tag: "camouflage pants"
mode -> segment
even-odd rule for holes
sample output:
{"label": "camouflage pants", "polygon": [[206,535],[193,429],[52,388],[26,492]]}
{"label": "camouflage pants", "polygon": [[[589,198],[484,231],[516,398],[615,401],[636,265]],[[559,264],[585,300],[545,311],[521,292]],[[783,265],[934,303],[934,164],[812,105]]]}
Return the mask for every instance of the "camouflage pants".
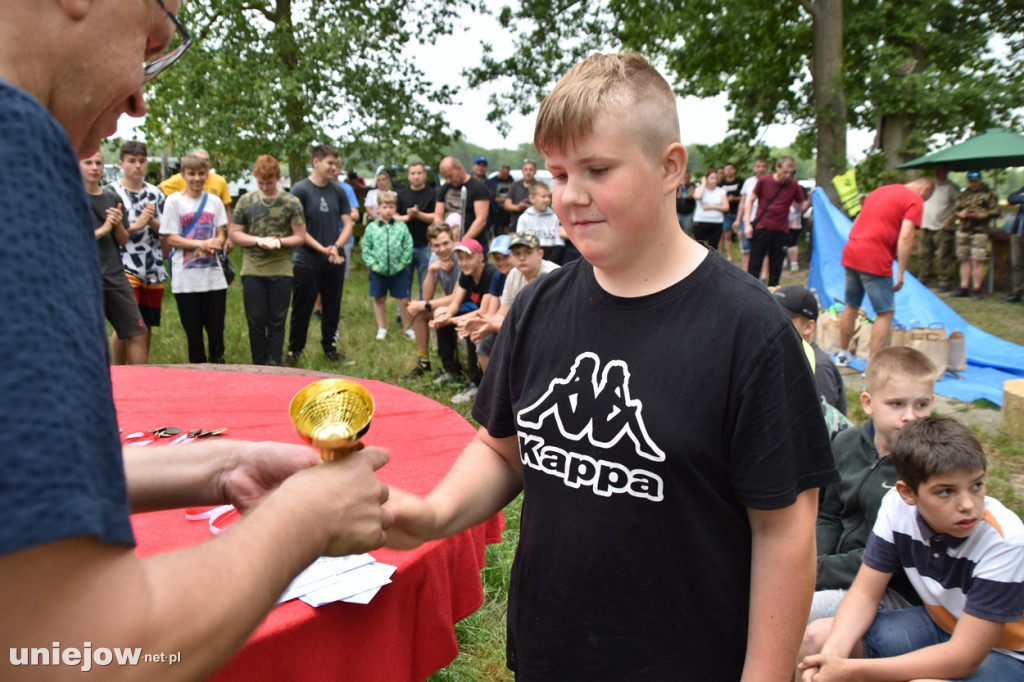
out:
{"label": "camouflage pants", "polygon": [[1024,235],[1016,234],[1010,235],[1010,251],[1011,271],[1012,293],[1019,295],[1024,294]]}
{"label": "camouflage pants", "polygon": [[926,283],[934,274],[940,285],[950,285],[957,279],[959,266],[955,257],[955,232],[951,230],[934,230],[922,229],[920,232],[918,280]]}
{"label": "camouflage pants", "polygon": [[971,260],[982,261],[988,260],[989,256],[988,243],[989,245],[989,237],[987,233],[966,233],[962,231],[956,231],[956,250],[957,258],[961,261]]}

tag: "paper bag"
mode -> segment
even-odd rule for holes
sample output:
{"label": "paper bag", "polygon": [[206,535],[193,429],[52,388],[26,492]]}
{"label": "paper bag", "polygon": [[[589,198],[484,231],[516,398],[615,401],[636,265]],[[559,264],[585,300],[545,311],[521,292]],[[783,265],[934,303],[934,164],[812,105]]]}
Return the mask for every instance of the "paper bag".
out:
{"label": "paper bag", "polygon": [[888,344],[891,347],[899,347],[906,346],[909,341],[909,330],[907,326],[902,324],[893,324],[890,329]]}
{"label": "paper bag", "polygon": [[816,326],[816,342],[827,354],[834,355],[840,351],[839,336],[839,316],[835,312],[827,311],[821,311]]}
{"label": "paper bag", "polygon": [[946,372],[949,354],[949,344],[944,329],[932,328],[917,328],[910,330],[910,337],[909,346],[918,350],[930,359],[936,368],[935,380],[939,380]]}
{"label": "paper bag", "polygon": [[864,319],[855,330],[853,340],[856,349],[854,354],[858,359],[867,360],[870,354],[870,340],[873,323]]}
{"label": "paper bag", "polygon": [[955,372],[965,372],[967,368],[966,349],[965,335],[959,331],[954,331],[949,334],[948,341],[948,356],[947,365],[949,370]]}

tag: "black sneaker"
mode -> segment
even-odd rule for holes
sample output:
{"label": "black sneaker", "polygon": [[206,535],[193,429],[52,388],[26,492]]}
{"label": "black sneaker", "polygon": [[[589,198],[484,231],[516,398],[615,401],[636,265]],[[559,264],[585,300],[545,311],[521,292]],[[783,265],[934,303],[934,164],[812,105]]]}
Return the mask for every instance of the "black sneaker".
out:
{"label": "black sneaker", "polygon": [[461,375],[446,369],[441,369],[433,378],[431,383],[439,385],[461,382]]}
{"label": "black sneaker", "polygon": [[329,352],[325,352],[326,359],[330,361],[335,362],[343,361],[346,357],[344,355],[336,350],[334,350]]}
{"label": "black sneaker", "polygon": [[420,361],[415,368],[402,378],[405,381],[410,381],[420,377],[431,371],[431,365],[429,361]]}
{"label": "black sneaker", "polygon": [[1019,292],[1008,296],[1004,299],[1006,302],[1017,303],[1022,302],[1022,296]]}
{"label": "black sneaker", "polygon": [[965,288],[959,288],[953,295],[952,293],[952,297],[957,298],[966,298],[970,296],[969,290]]}
{"label": "black sneaker", "polygon": [[283,366],[288,367],[293,367],[297,366],[299,359],[299,354],[289,351],[284,358],[282,362]]}
{"label": "black sneaker", "polygon": [[981,289],[972,289],[970,296],[972,299],[981,299],[984,295]]}

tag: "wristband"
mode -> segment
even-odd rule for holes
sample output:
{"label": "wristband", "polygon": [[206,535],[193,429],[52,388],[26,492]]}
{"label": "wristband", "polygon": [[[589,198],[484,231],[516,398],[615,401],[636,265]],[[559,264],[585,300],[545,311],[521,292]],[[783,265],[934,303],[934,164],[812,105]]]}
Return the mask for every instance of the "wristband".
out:
{"label": "wristband", "polygon": [[430,301],[425,301],[425,310],[428,312],[432,312],[433,309],[432,305]]}

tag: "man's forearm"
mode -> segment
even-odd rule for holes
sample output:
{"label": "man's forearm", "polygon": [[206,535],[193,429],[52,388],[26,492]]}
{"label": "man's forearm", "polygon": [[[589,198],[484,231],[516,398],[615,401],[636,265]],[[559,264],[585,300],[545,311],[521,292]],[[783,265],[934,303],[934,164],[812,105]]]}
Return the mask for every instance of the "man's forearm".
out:
{"label": "man's forearm", "polygon": [[172,446],[173,456],[154,457],[153,453],[141,448],[124,448],[123,455],[130,503],[133,513],[190,506],[217,505],[226,503],[218,484],[221,473],[230,469],[238,453],[249,444],[239,441],[209,441]]}

